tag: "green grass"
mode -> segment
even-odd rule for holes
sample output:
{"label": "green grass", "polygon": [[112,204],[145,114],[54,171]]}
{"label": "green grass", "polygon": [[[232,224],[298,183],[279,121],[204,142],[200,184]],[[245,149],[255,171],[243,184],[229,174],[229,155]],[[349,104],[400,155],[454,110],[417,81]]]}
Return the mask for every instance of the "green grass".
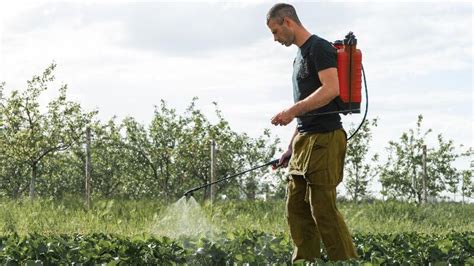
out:
{"label": "green grass", "polygon": [[427,234],[445,234],[449,232],[474,232],[474,223],[472,217],[474,217],[474,204],[448,203],[443,203],[419,205],[410,203],[402,203],[401,202],[376,202],[372,204],[364,204],[360,205],[354,204],[342,204],[341,209],[351,230],[356,233],[380,233],[384,234],[395,233],[415,232]]}
{"label": "green grass", "polygon": [[[15,232],[22,236],[33,232],[45,235],[106,233],[145,238],[150,236],[173,235],[174,228],[167,228],[167,224],[177,224],[173,220],[163,222],[164,216],[177,216],[184,210],[178,206],[154,200],[96,200],[90,212],[84,209],[82,198],[72,198],[60,201],[49,199],[38,199],[31,203],[28,199],[20,200],[0,199],[0,235],[6,235]],[[378,233],[382,234],[414,232],[424,234],[446,234],[450,232],[473,232],[474,204],[447,203],[429,204],[419,206],[414,204],[398,202],[383,202],[377,201],[371,204],[367,203],[358,204],[342,202],[338,205],[352,233],[363,234],[371,234]],[[235,201],[219,202],[212,205],[203,203],[199,213],[206,222],[204,226],[212,227],[214,232],[225,231],[235,231],[254,230],[277,234],[288,232],[285,215],[285,203],[282,201]],[[188,221],[185,215],[182,227],[195,227],[196,217],[190,217]]]}
{"label": "green grass", "polygon": [[[368,234],[379,233],[383,234],[413,232],[428,234],[443,234],[451,232],[459,232],[474,231],[474,204],[443,203],[419,205],[408,203],[391,201],[387,202],[377,201],[373,203],[363,203],[357,204],[349,202],[338,203],[338,208],[343,215],[352,233]],[[220,203],[212,208],[206,206],[207,213],[212,214],[215,221],[220,221],[221,227],[226,228],[251,229],[278,232],[286,231],[285,204],[282,200],[275,202],[240,202]]]}

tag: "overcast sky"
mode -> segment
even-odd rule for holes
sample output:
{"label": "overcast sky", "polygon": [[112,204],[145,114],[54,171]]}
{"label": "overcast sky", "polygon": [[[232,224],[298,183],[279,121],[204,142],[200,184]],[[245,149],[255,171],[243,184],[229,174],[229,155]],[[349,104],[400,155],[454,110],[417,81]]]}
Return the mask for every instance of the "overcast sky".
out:
{"label": "overcast sky", "polygon": [[[100,1],[7,1],[2,1],[0,8],[0,81],[6,81],[7,96],[12,89],[22,90],[32,75],[41,73],[53,61],[58,64],[56,75],[58,86],[48,91],[42,100],[46,102],[56,95],[60,83],[68,84],[70,98],[79,102],[87,110],[99,109],[99,116],[104,121],[115,115],[119,117],[132,116],[143,123],[150,123],[154,108],[162,99],[182,113],[193,97],[199,97],[198,106],[213,120],[212,102],[216,101],[233,129],[256,137],[268,128],[287,145],[295,126],[295,122],[286,127],[272,127],[269,119],[276,113],[292,104],[291,73],[297,47],[288,48],[275,43],[265,23],[266,13],[275,2],[267,1],[226,2]],[[435,135],[440,133],[457,144],[473,147],[473,43],[472,22],[473,4],[469,2],[370,2],[292,1],[302,22],[309,31],[331,41],[343,38],[348,31],[353,31],[357,37],[359,47],[362,51],[369,92],[369,119],[379,117],[379,125],[374,131],[372,151],[380,153],[385,158],[385,148],[389,140],[397,140],[403,132],[415,127],[418,114],[424,115],[424,129],[434,129],[429,145],[435,145]],[[363,115],[343,118],[347,129],[351,122],[358,123]],[[461,168],[469,168],[469,159],[456,164]]]}

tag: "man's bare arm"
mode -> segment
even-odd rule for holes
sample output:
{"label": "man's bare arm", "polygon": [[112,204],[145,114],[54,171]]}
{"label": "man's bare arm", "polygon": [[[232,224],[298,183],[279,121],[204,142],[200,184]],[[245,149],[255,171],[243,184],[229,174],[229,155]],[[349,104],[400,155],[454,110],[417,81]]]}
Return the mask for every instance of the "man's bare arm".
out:
{"label": "man's bare arm", "polygon": [[272,119],[272,124],[277,125],[286,125],[290,123],[296,116],[301,115],[315,109],[322,107],[326,105],[339,95],[339,83],[338,79],[337,68],[330,68],[317,72],[322,85],[321,87],[304,99],[295,103],[294,105],[289,108],[284,110],[276,115]]}

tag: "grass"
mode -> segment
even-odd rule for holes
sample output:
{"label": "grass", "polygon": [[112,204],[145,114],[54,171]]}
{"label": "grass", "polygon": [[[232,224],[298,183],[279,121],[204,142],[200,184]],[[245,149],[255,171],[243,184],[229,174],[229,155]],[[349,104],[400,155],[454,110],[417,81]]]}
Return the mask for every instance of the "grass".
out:
{"label": "grass", "polygon": [[[174,235],[175,227],[166,230],[167,224],[176,224],[173,220],[163,222],[164,216],[176,216],[183,211],[182,207],[176,205],[155,200],[94,200],[93,208],[88,211],[84,208],[83,200],[79,198],[71,198],[60,201],[51,199],[38,199],[32,202],[27,199],[21,200],[0,199],[0,236],[15,232],[22,236],[33,232],[45,235],[70,234],[111,233],[125,236],[146,238],[152,235]],[[377,201],[373,203],[364,203],[358,204],[347,202],[342,202],[338,205],[352,233],[362,234],[415,232],[425,234],[446,234],[450,232],[474,232],[474,226],[474,204],[442,203],[421,205],[399,202],[385,202]],[[207,204],[201,204],[199,215],[204,217],[208,225],[218,231],[236,231],[255,230],[271,233],[280,233],[288,231],[285,215],[285,202],[281,201],[232,201],[218,202],[213,205]],[[185,216],[184,227],[194,226],[196,222],[196,217]]]}
{"label": "grass", "polygon": [[[376,201],[372,203],[359,203],[343,202],[338,204],[338,208],[343,215],[351,232],[365,234],[379,233],[383,234],[413,232],[428,234],[445,234],[451,232],[459,232],[474,231],[474,204],[443,203],[419,205],[410,203],[391,201],[386,202]],[[276,232],[282,232],[287,231],[286,220],[284,210],[286,205],[282,200],[273,202],[234,202],[219,204],[213,207],[207,206],[205,208],[208,214],[212,214],[215,221],[219,221],[222,228],[252,229]]]}

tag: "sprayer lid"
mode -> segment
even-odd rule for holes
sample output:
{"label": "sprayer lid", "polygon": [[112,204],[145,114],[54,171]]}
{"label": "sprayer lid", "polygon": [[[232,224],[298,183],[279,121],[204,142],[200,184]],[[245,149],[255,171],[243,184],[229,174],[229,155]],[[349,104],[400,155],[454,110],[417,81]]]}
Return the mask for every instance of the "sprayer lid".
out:
{"label": "sprayer lid", "polygon": [[357,40],[355,36],[351,30],[345,37],[344,41],[344,45],[355,45],[357,44]]}

